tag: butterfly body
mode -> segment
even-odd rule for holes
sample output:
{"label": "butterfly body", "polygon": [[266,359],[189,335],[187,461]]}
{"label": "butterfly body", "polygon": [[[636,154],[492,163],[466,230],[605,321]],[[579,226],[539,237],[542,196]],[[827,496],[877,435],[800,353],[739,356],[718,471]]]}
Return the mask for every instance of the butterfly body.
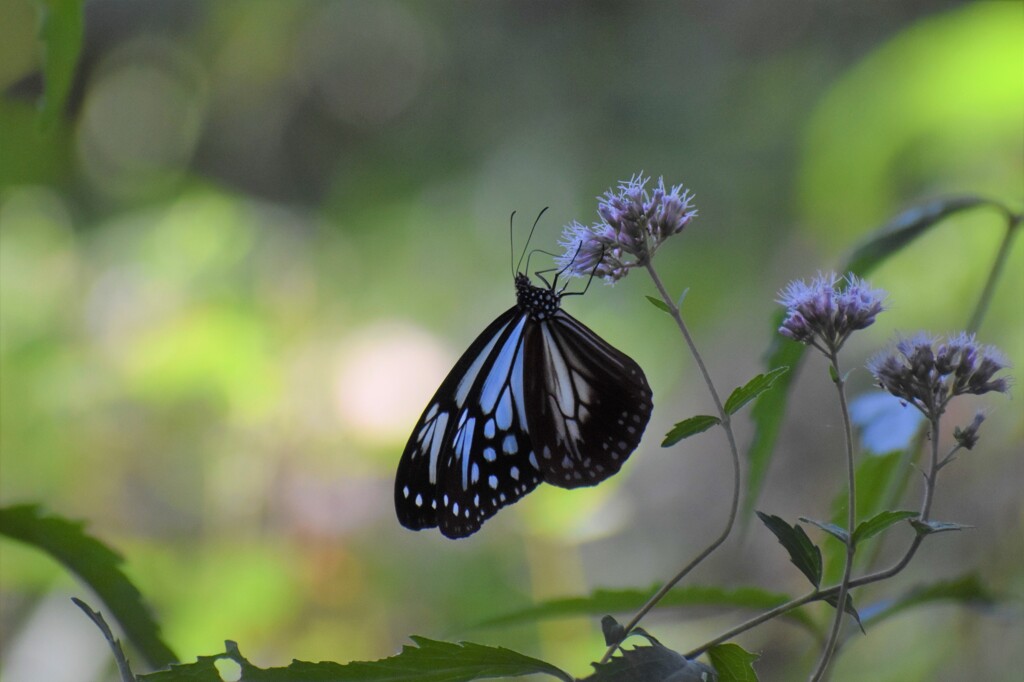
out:
{"label": "butterfly body", "polygon": [[471,535],[501,508],[520,499],[543,481],[566,489],[594,485],[616,473],[639,443],[652,411],[651,392],[640,366],[560,308],[562,294],[552,288],[534,287],[526,275],[516,274],[517,304],[495,319],[460,358],[432,398],[411,435],[400,461],[395,484],[395,506],[401,524],[415,530],[437,526],[445,536],[456,538]]}

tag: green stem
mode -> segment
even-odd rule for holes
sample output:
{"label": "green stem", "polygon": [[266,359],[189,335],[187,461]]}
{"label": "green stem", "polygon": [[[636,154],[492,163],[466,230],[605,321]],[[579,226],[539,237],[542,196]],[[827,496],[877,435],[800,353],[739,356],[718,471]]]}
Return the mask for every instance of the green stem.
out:
{"label": "green stem", "polygon": [[[740,467],[739,454],[731,424],[730,416],[725,409],[704,362],[673,298],[668,292],[649,259],[646,268],[668,309],[680,330],[688,348],[707,386],[715,406],[730,449],[733,472],[733,489],[728,518],[724,529],[711,543],[672,577],[650,598],[624,627],[624,631],[627,635],[664,597],[671,589],[699,564],[725,542],[734,527],[738,511],[740,492]],[[617,643],[608,647],[600,662],[603,663],[610,659],[618,645]]]}
{"label": "green stem", "polygon": [[834,653],[839,638],[854,563],[855,547],[853,537],[856,521],[856,488],[853,433],[845,391],[845,382],[840,371],[837,352],[833,349],[828,356],[834,373],[843,421],[846,450],[848,506],[847,525],[846,554],[843,576],[838,591],[835,615],[830,632],[818,663],[810,678],[811,682],[817,682],[823,678]]}

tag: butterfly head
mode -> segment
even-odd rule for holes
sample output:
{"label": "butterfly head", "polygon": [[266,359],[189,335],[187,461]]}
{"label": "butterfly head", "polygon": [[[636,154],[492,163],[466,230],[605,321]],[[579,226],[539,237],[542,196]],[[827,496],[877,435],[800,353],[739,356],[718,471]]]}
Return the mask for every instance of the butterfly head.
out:
{"label": "butterfly head", "polygon": [[518,307],[529,314],[533,320],[544,320],[555,314],[560,306],[560,296],[553,287],[545,288],[532,285],[528,276],[522,273],[517,273],[515,277],[515,284]]}

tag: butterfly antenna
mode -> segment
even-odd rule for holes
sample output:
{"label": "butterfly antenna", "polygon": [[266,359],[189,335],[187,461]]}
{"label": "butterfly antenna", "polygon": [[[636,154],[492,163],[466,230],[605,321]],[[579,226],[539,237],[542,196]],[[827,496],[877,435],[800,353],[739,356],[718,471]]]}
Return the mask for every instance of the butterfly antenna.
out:
{"label": "butterfly antenna", "polygon": [[509,230],[510,244],[510,266],[512,269],[513,279],[516,273],[515,268],[513,264],[514,254],[514,245],[513,222],[517,211],[513,210],[510,216],[510,226]]}
{"label": "butterfly antenna", "polygon": [[[568,285],[568,281],[559,294],[560,296],[565,295],[584,295],[587,291],[593,280],[596,275],[596,271],[603,260],[604,250],[603,247],[601,256],[596,262],[589,275],[587,283],[582,291],[576,292],[565,293],[565,289]],[[579,246],[577,252],[573,259],[574,261],[579,252]],[[559,274],[569,267],[567,265]]]}
{"label": "butterfly antenna", "polygon": [[[523,258],[526,257],[528,245],[541,218],[548,209],[550,207],[544,207],[538,214],[534,222],[530,232],[522,254],[519,261],[516,266],[516,271],[519,272],[520,265],[522,265]],[[527,261],[527,271],[528,269],[528,259]]]}

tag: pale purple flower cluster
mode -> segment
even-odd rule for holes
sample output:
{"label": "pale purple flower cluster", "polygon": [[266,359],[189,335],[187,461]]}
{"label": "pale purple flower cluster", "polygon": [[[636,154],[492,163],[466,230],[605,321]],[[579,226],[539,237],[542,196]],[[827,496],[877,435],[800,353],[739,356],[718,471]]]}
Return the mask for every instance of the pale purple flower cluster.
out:
{"label": "pale purple flower cluster", "polygon": [[698,213],[691,203],[694,196],[680,185],[667,188],[662,177],[653,189],[648,191],[646,187],[650,179],[638,174],[626,182],[621,182],[617,190],[609,190],[599,199],[598,212],[601,220],[588,227],[574,221],[565,228],[561,244],[566,251],[558,259],[558,264],[567,274],[575,276],[599,276],[612,283],[625,276],[631,268],[646,265],[658,247],[669,237],[682,231]]}
{"label": "pale purple flower cluster", "polygon": [[791,282],[779,295],[778,302],[787,308],[787,316],[778,331],[783,335],[802,343],[815,346],[827,354],[836,352],[853,332],[867,327],[874,323],[877,314],[885,309],[884,304],[885,292],[871,287],[863,280],[851,274],[841,277],[831,272],[821,273],[809,282],[800,280]]}
{"label": "pale purple flower cluster", "polygon": [[893,348],[883,352],[870,361],[868,367],[881,387],[893,395],[914,406],[931,419],[941,415],[948,401],[957,395],[968,394],[980,395],[991,391],[1006,392],[1009,387],[1009,379],[994,376],[1009,365],[997,348],[976,343],[975,336],[961,333],[942,340],[920,333],[911,337],[899,340]]}

